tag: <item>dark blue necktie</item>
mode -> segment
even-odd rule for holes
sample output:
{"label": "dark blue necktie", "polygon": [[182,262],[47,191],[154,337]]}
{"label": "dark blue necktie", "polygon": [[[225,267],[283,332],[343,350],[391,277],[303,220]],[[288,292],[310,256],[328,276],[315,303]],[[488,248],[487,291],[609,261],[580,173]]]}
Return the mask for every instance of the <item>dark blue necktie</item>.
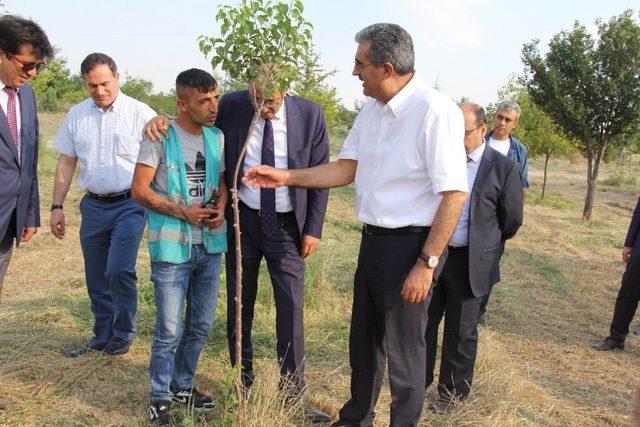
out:
{"label": "dark blue necktie", "polygon": [[[263,189],[260,189],[260,208],[261,230],[267,235],[271,235],[277,228],[276,210],[275,189]],[[275,167],[274,140],[271,119],[265,119],[261,155],[261,164]]]}

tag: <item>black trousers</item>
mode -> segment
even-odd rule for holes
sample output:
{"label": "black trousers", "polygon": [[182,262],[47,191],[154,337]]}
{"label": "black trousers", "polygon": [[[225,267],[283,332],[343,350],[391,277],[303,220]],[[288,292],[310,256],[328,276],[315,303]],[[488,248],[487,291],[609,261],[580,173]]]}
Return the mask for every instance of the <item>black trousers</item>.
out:
{"label": "black trousers", "polygon": [[[255,304],[258,288],[259,267],[263,257],[265,257],[273,288],[276,310],[276,349],[282,375],[290,378],[301,391],[304,386],[303,375],[304,344],[303,329],[304,274],[305,270],[304,260],[300,255],[300,238],[294,213],[278,214],[278,228],[273,234],[268,236],[261,232],[259,212],[251,209],[241,203],[240,212],[243,278],[242,307],[242,368],[246,375],[253,376],[253,349],[251,335]],[[235,343],[236,306],[235,302],[236,288],[236,269],[235,236],[228,232],[229,249],[226,258],[227,308],[227,333],[231,362],[234,366],[236,358]]]}
{"label": "black trousers", "polygon": [[610,328],[610,337],[616,341],[624,342],[629,332],[629,327],[633,319],[640,300],[640,254],[632,253],[627,263],[627,266],[621,281],[621,287],[618,293],[612,321]]}
{"label": "black trousers", "polygon": [[438,328],[443,316],[445,320],[444,331],[438,388],[440,399],[447,400],[455,399],[464,400],[470,392],[477,352],[477,343],[478,339],[477,324],[478,315],[484,296],[475,297],[471,289],[469,279],[468,248],[456,249],[450,249],[446,263],[434,289],[428,312],[428,322],[426,332],[427,358],[426,381],[426,388],[433,382],[438,338]]}
{"label": "black trousers", "polygon": [[407,234],[372,235],[363,231],[357,269],[355,275],[354,292],[349,347],[351,374],[351,398],[339,412],[340,420],[354,426],[370,426],[375,415],[374,409],[382,383],[386,364],[388,364],[389,379],[392,398],[391,409],[391,426],[417,426],[423,407],[426,351],[424,337],[427,320],[427,301],[417,304],[404,303],[401,296],[404,280],[416,261],[428,234],[427,229],[423,233]]}

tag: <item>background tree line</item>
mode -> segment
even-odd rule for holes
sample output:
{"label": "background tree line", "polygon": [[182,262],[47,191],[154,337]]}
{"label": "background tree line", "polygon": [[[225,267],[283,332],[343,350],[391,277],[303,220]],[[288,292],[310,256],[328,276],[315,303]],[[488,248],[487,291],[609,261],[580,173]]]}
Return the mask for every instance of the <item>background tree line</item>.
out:
{"label": "background tree line", "polygon": [[[346,134],[356,116],[356,111],[345,107],[338,96],[335,88],[328,83],[327,79],[334,74],[336,70],[325,70],[319,63],[320,55],[311,49],[304,57],[303,65],[298,77],[289,92],[311,100],[323,107],[327,123],[332,131],[341,134]],[[56,58],[47,62],[47,67],[32,80],[39,110],[54,113],[67,111],[72,106],[88,97],[80,73],[71,73],[65,58],[60,56],[58,49]],[[175,89],[166,92],[156,91],[151,81],[140,76],[121,76],[121,88],[122,92],[147,104],[156,111],[172,115],[177,115]],[[223,93],[238,90],[244,90],[247,86],[246,82],[224,76],[216,76]]]}

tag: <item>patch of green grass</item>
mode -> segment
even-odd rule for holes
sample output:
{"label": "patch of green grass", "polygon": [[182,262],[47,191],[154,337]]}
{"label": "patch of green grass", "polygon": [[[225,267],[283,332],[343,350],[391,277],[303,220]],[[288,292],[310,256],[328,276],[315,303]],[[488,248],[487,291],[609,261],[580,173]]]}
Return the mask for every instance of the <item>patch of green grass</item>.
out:
{"label": "patch of green grass", "polygon": [[636,187],[640,185],[638,178],[632,174],[627,174],[622,172],[618,172],[612,174],[605,179],[600,181],[601,184],[607,186],[619,187],[623,185],[635,186]]}
{"label": "patch of green grass", "polygon": [[559,195],[555,193],[547,193],[543,199],[537,194],[531,194],[527,199],[527,203],[536,206],[543,206],[552,208],[557,210],[568,211],[576,209],[575,204],[563,198]]}

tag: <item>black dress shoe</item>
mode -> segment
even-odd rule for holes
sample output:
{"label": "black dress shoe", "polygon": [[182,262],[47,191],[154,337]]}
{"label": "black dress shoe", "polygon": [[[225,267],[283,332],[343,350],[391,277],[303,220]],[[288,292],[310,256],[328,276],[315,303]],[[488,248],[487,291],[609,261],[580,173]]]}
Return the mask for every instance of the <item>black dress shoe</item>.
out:
{"label": "black dress shoe", "polygon": [[105,353],[111,355],[119,355],[124,354],[128,352],[131,345],[131,341],[128,341],[117,337],[113,337],[106,346],[104,350]]}
{"label": "black dress shoe", "polygon": [[592,344],[591,347],[599,351],[608,351],[616,349],[624,350],[624,341],[619,341],[614,339],[609,336],[602,341],[598,343]]}
{"label": "black dress shoe", "polygon": [[303,411],[306,418],[315,424],[320,423],[328,423],[332,421],[333,417],[329,415],[307,403],[305,403],[303,407]]}
{"label": "black dress shoe", "polygon": [[76,358],[81,356],[91,351],[102,351],[105,349],[106,345],[98,346],[90,346],[89,344],[85,344],[84,346],[74,349],[70,351],[65,354],[65,357],[70,358]]}

